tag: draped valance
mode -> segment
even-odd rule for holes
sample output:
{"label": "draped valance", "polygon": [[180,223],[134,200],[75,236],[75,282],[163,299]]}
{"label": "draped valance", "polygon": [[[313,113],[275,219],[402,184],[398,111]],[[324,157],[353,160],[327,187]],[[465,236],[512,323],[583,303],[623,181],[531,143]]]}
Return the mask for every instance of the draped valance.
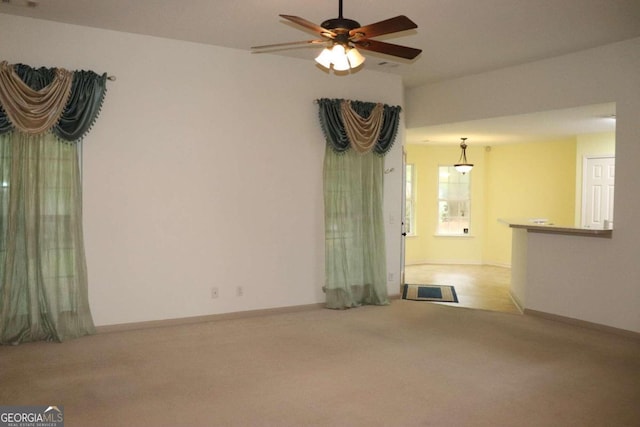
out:
{"label": "draped valance", "polygon": [[39,135],[50,131],[59,138],[72,143],[82,138],[90,129],[99,114],[106,90],[107,73],[100,75],[92,71],[70,71],[60,68],[35,68],[22,64],[11,65],[4,61],[0,63],[0,135],[14,130],[31,135]]}
{"label": "draped valance", "polygon": [[399,124],[400,106],[390,106],[385,104],[339,99],[331,99],[323,98],[317,100],[321,126],[328,144],[335,152],[342,153],[352,148],[361,153],[373,152],[383,156],[390,150],[395,140]]}

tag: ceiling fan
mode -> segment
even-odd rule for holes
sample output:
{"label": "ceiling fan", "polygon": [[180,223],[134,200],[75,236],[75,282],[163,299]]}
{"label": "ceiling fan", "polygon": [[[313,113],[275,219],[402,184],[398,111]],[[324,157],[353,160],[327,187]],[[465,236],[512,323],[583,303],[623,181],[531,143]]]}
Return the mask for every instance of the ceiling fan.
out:
{"label": "ceiling fan", "polygon": [[280,14],[279,16],[316,33],[322,38],[319,39],[275,44],[251,47],[253,51],[273,50],[293,45],[314,44],[323,44],[327,46],[315,60],[321,65],[328,69],[332,68],[337,71],[344,71],[358,67],[364,62],[365,58],[358,52],[357,48],[411,60],[418,56],[422,50],[371,39],[374,37],[417,28],[417,25],[406,16],[401,15],[371,24],[362,27],[357,21],[343,17],[343,1],[339,0],[339,17],[325,20],[321,25],[317,25],[303,18],[296,16]]}

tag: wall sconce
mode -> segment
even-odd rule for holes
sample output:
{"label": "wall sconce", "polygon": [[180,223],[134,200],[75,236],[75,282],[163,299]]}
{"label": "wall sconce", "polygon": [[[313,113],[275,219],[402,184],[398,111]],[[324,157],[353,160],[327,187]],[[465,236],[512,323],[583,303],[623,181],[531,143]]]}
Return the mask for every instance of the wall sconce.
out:
{"label": "wall sconce", "polygon": [[460,145],[462,152],[458,163],[453,166],[459,173],[465,174],[471,171],[474,165],[470,163],[468,163],[466,155],[466,150],[467,146],[466,142],[467,138],[461,138],[462,141]]}

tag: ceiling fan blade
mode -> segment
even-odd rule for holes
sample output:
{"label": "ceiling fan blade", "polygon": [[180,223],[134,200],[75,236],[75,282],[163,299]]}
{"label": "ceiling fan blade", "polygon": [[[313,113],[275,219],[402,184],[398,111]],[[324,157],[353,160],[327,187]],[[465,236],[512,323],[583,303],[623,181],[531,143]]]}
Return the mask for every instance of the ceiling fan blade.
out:
{"label": "ceiling fan blade", "polygon": [[259,50],[274,49],[282,47],[297,45],[310,44],[321,44],[326,42],[326,40],[309,40],[305,41],[287,42],[282,43],[266,45],[257,46],[253,46],[249,49],[254,50]]}
{"label": "ceiling fan blade", "polygon": [[290,21],[308,29],[322,36],[326,36],[332,38],[337,35],[332,31],[324,28],[305,19],[296,16],[280,14],[279,16]]}
{"label": "ceiling fan blade", "polygon": [[407,17],[403,15],[402,15],[358,28],[350,30],[348,34],[352,37],[369,38],[378,36],[407,30],[417,28],[417,25]]}
{"label": "ceiling fan blade", "polygon": [[420,54],[423,50],[404,46],[368,39],[363,39],[365,40],[354,41],[354,44],[359,48],[365,50],[372,51],[411,60]]}

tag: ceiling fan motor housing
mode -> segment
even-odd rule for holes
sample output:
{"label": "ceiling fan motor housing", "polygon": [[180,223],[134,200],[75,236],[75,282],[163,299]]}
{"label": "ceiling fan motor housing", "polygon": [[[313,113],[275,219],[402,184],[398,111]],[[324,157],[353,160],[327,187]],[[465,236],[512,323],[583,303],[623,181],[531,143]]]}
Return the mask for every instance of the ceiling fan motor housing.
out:
{"label": "ceiling fan motor housing", "polygon": [[329,19],[321,23],[321,27],[331,31],[336,34],[334,41],[344,45],[348,44],[350,38],[349,31],[356,28],[360,28],[361,26],[357,21],[349,19],[343,18],[336,18],[332,19]]}
{"label": "ceiling fan motor housing", "polygon": [[360,28],[361,26],[357,21],[349,19],[343,18],[335,18],[333,19],[329,19],[323,22],[322,22],[321,26],[326,29],[334,31],[337,30],[343,30],[348,31],[356,28]]}

